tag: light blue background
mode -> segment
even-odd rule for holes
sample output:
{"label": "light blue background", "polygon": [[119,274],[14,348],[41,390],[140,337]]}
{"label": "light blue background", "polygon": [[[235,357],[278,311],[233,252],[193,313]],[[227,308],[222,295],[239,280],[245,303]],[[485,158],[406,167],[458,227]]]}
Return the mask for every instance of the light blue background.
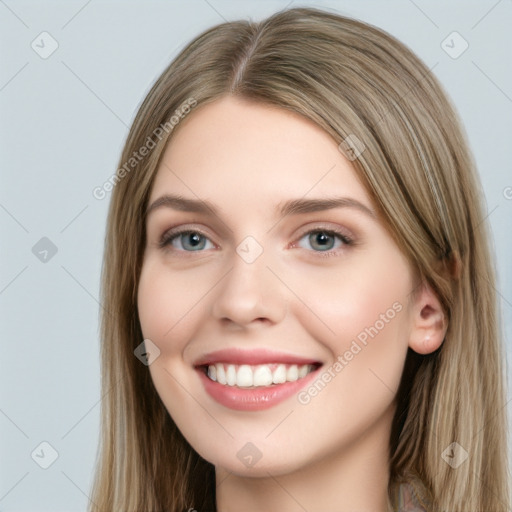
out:
{"label": "light blue background", "polygon": [[[2,333],[0,420],[1,445],[0,511],[84,511],[87,506],[99,430],[100,381],[99,376],[98,303],[102,249],[108,200],[95,200],[91,191],[102,184],[115,170],[128,127],[149,87],[180,49],[203,30],[222,21],[249,17],[258,20],[282,8],[310,5],[327,8],[380,26],[411,47],[439,77],[461,114],[480,172],[487,201],[488,219],[493,231],[506,340],[512,339],[512,199],[506,199],[505,189],[512,186],[512,80],[510,50],[512,46],[512,4],[511,0],[451,1],[400,0],[390,1],[331,1],[317,2],[200,0],[135,2],[92,1],[47,2],[0,0],[0,140],[1,156],[0,227],[1,231],[0,298]],[[48,31],[60,46],[48,59],[42,59],[30,46],[42,31]],[[45,471],[35,463],[30,454],[45,440],[59,453],[55,462]],[[469,48],[457,59],[450,58],[440,43],[455,30],[469,43]],[[40,238],[49,237],[59,251],[44,264],[31,251]],[[507,341],[508,361],[512,361],[512,349]]]}

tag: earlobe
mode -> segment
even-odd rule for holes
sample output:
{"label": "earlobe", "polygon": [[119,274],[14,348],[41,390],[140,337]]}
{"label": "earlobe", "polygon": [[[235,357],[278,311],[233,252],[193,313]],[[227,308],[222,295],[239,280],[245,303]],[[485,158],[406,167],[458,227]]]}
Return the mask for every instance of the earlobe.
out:
{"label": "earlobe", "polygon": [[444,340],[447,329],[447,320],[440,301],[435,293],[429,285],[424,283],[414,299],[412,325],[409,343],[410,348],[416,352],[423,355],[431,353],[438,349]]}

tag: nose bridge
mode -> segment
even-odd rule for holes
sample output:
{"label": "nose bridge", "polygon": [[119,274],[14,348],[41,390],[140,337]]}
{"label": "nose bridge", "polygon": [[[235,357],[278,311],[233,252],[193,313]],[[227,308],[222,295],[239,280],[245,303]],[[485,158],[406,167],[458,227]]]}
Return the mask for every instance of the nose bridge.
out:
{"label": "nose bridge", "polygon": [[264,250],[263,246],[252,237],[246,237],[236,248],[230,259],[231,268],[224,278],[214,302],[214,316],[220,319],[228,319],[237,324],[247,324],[255,320],[267,319],[272,322],[277,322],[283,317],[285,309],[285,300],[280,282],[275,277],[268,267],[270,251]]}

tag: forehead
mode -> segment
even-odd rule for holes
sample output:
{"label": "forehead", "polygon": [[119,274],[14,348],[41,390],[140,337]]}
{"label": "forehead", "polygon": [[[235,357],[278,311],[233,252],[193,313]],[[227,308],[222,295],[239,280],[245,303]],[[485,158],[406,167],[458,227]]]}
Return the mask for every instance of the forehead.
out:
{"label": "forehead", "polygon": [[162,157],[155,181],[150,200],[163,193],[172,193],[211,199],[222,203],[239,201],[242,208],[250,203],[277,202],[284,197],[301,197],[311,194],[315,196],[349,195],[354,198],[369,203],[369,199],[351,164],[340,151],[335,141],[323,130],[313,122],[293,112],[232,97],[227,97],[194,109],[177,127]]}

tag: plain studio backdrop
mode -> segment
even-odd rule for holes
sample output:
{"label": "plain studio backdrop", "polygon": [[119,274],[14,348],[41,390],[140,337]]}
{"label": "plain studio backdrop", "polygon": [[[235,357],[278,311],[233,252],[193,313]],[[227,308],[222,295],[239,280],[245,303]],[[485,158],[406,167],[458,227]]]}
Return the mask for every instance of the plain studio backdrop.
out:
{"label": "plain studio backdrop", "polygon": [[[510,64],[512,5],[510,0],[451,1],[427,0],[290,2],[265,0],[251,1],[215,0],[112,2],[95,0],[48,2],[0,0],[0,132],[1,162],[0,221],[2,248],[0,270],[0,299],[2,330],[0,421],[0,511],[86,511],[99,433],[100,391],[98,320],[99,283],[106,216],[110,194],[99,200],[92,193],[115,172],[122,146],[137,108],[158,75],[193,37],[217,23],[243,18],[260,19],[287,7],[314,6],[367,21],[391,33],[417,53],[443,84],[461,116],[478,166],[486,197],[487,221],[491,225],[497,264],[499,295],[506,341],[512,336],[512,143],[512,74]],[[512,360],[512,348],[507,341],[509,367]],[[510,382],[507,404],[495,404],[510,409]]]}

